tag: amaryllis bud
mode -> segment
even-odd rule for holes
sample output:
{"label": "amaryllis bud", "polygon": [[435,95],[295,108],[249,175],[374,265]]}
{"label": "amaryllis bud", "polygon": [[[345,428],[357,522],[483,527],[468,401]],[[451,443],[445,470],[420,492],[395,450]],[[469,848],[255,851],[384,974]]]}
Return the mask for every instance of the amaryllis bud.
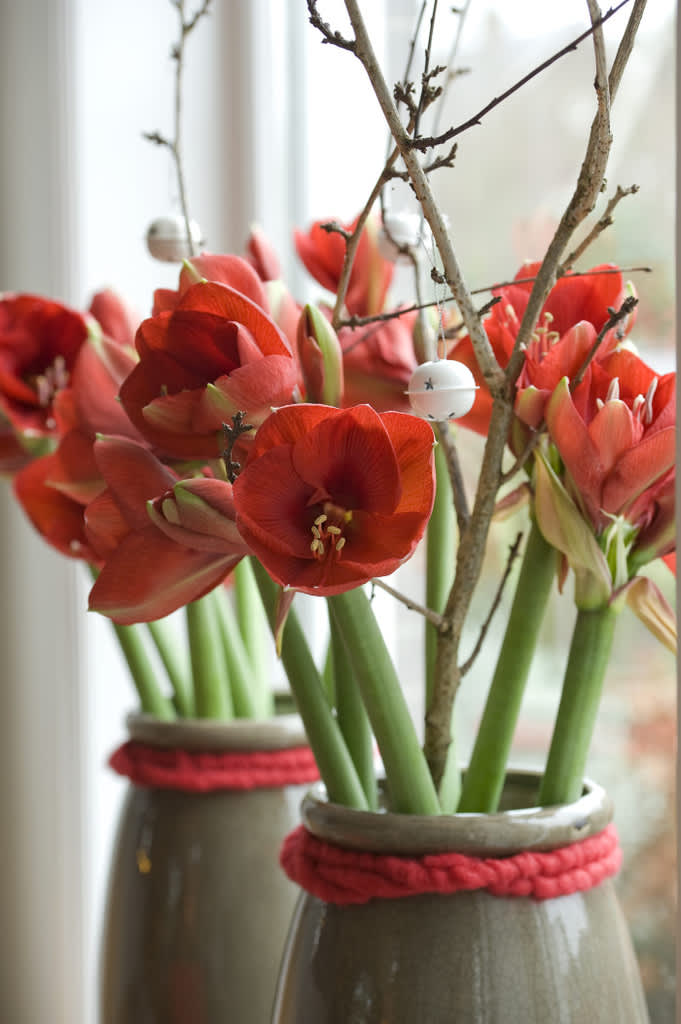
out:
{"label": "amaryllis bud", "polygon": [[245,554],[247,549],[236,528],[231,483],[211,478],[195,478],[178,481],[171,490],[146,504],[150,518],[167,536],[186,547],[227,554]]}
{"label": "amaryllis bud", "polygon": [[336,333],[324,315],[314,305],[308,304],[304,308],[298,322],[297,345],[300,363],[308,401],[333,406],[339,406],[343,396],[343,373],[342,350]]}

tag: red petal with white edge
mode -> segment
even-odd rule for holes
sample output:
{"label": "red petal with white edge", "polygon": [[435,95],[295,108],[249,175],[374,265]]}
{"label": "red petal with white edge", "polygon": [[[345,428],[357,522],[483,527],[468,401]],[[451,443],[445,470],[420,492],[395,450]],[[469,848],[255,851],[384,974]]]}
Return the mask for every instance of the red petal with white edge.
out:
{"label": "red petal with white edge", "polygon": [[634,448],[624,453],[614,470],[610,474],[603,489],[603,510],[617,514],[675,465],[675,429],[671,427],[647,436]]}
{"label": "red petal with white edge", "polygon": [[94,448],[97,465],[120,506],[125,518],[133,529],[141,529],[149,522],[145,504],[173,486],[178,476],[161,464],[147,449],[136,443],[123,438],[100,438],[95,444]]}
{"label": "red petal with white edge", "polygon": [[593,442],[581,417],[575,409],[570,395],[568,378],[563,378],[557,386],[547,405],[545,414],[548,429],[552,439],[558,448],[562,459],[578,490],[586,502],[593,515],[597,515],[601,505],[601,490],[603,479],[603,471],[598,450]]}
{"label": "red petal with white edge", "polygon": [[240,556],[219,556],[182,547],[163,535],[152,523],[147,528],[128,535],[106,562],[90,593],[89,608],[106,615],[119,625],[152,621],[167,615],[204,595],[224,580],[225,576],[240,561]]}
{"label": "red petal with white edge", "polygon": [[300,477],[322,492],[328,493],[334,503],[346,509],[359,509],[374,513],[390,513],[395,511],[401,496],[400,473],[394,449],[386,429],[379,416],[369,405],[350,408],[326,419],[297,442],[292,451],[293,466]]}
{"label": "red petal with white edge", "polygon": [[589,425],[588,432],[599,454],[604,473],[608,474],[621,456],[639,442],[644,431],[639,419],[633,416],[629,408],[623,401],[612,400],[607,402],[596,414]]}

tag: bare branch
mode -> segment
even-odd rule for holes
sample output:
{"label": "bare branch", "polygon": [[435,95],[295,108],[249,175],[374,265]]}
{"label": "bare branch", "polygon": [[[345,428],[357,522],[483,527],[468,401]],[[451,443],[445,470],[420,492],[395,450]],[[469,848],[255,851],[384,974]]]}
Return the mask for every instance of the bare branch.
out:
{"label": "bare branch", "polygon": [[602,216],[583,240],[563,261],[558,271],[558,276],[565,274],[575,262],[607,227],[611,226],[613,222],[612,213],[623,197],[635,194],[639,191],[639,185],[633,185],[627,188],[618,187],[615,193],[610,199]]}
{"label": "bare branch", "polygon": [[471,127],[479,125],[485,116],[530,81],[554,63],[567,54],[576,50],[579,45],[630,0],[620,0],[619,4],[594,20],[591,27],[556,53],[536,67],[497,97],[493,98],[489,103],[476,114],[459,125],[451,128],[437,136],[424,137],[413,140],[412,144],[416,149],[423,151],[440,145],[463,133]]}
{"label": "bare branch", "polygon": [[460,538],[467,529],[470,519],[470,515],[465,486],[456,444],[452,435],[452,430],[449,423],[437,423],[435,427],[436,435],[445,455],[457,521],[459,536]]}
{"label": "bare branch", "polygon": [[373,586],[379,587],[403,604],[410,610],[416,611],[423,616],[439,630],[442,625],[442,617],[431,609],[412,600],[393,588],[383,580],[379,578],[374,578],[370,581]]}
{"label": "bare branch", "polygon": [[595,356],[598,349],[607,333],[623,320],[627,318],[639,302],[635,296],[627,296],[617,312],[611,308],[608,309],[610,317],[600,330],[585,359],[571,383],[571,389],[573,390],[580,384],[589,365]]}
{"label": "bare branch", "polygon": [[602,187],[612,140],[610,128],[610,101],[604,42],[599,8],[595,0],[587,0],[592,21],[596,74],[594,85],[597,98],[597,109],[592,124],[585,155],[571,200],[565,210],[539,270],[516,339],[513,352],[506,369],[506,377],[511,384],[515,382],[524,362],[524,349],[528,344],[541,309],[551,288],[555,282],[560,259],[574,231],[592,210]]}
{"label": "bare branch", "polygon": [[328,23],[322,19],[317,10],[317,0],[307,0],[307,4],[310,23],[321,33],[323,42],[354,52],[355,48],[355,42],[344,38],[338,31],[333,31]]}

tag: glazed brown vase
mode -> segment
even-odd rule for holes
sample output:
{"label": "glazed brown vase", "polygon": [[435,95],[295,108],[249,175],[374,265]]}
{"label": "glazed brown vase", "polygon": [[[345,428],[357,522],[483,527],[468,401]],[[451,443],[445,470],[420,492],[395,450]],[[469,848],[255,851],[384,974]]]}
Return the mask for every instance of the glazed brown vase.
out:
{"label": "glazed brown vase", "polygon": [[[284,956],[272,1024],[646,1024],[648,1017],[636,960],[610,877],[587,891],[541,900],[524,897],[503,897],[479,890],[372,900],[361,905],[340,905],[303,893],[297,907]],[[308,831],[318,838],[348,849],[415,857],[428,853],[459,852],[477,857],[502,858],[525,850],[549,851],[602,832],[612,817],[612,806],[603,789],[586,782],[584,795],[572,805],[544,809],[532,806],[539,779],[532,773],[517,772],[509,777],[500,814],[423,817],[355,811],[325,802],[323,787],[314,787],[303,803],[303,821]]]}
{"label": "glazed brown vase", "polygon": [[[268,786],[246,790],[219,789],[207,792],[189,792],[130,783],[122,810],[112,862],[104,924],[100,977],[100,1021],[108,1024],[269,1024],[281,952],[299,891],[278,868],[278,853],[284,835],[298,822],[300,802],[310,781],[298,785]],[[222,752],[288,750],[299,748],[306,742],[298,716],[283,716],[262,722],[190,720],[166,723],[145,715],[132,715],[127,722],[130,739],[166,750]]]}

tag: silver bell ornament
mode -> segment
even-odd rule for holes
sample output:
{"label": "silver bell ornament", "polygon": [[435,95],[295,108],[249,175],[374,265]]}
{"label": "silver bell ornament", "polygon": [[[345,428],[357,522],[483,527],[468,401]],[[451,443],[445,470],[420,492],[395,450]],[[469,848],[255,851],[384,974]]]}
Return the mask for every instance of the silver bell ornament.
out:
{"label": "silver bell ornament", "polygon": [[470,369],[463,363],[447,358],[423,363],[416,368],[410,380],[407,393],[413,410],[419,415],[432,421],[440,422],[465,416],[472,408],[478,386]]}
{"label": "silver bell ornament", "polygon": [[165,262],[180,263],[185,259],[191,258],[195,250],[200,249],[204,243],[201,228],[195,220],[191,220],[189,225],[192,245],[188,244],[186,226],[184,217],[179,214],[169,214],[155,219],[150,225],[146,234],[146,242],[148,250],[155,259]]}

